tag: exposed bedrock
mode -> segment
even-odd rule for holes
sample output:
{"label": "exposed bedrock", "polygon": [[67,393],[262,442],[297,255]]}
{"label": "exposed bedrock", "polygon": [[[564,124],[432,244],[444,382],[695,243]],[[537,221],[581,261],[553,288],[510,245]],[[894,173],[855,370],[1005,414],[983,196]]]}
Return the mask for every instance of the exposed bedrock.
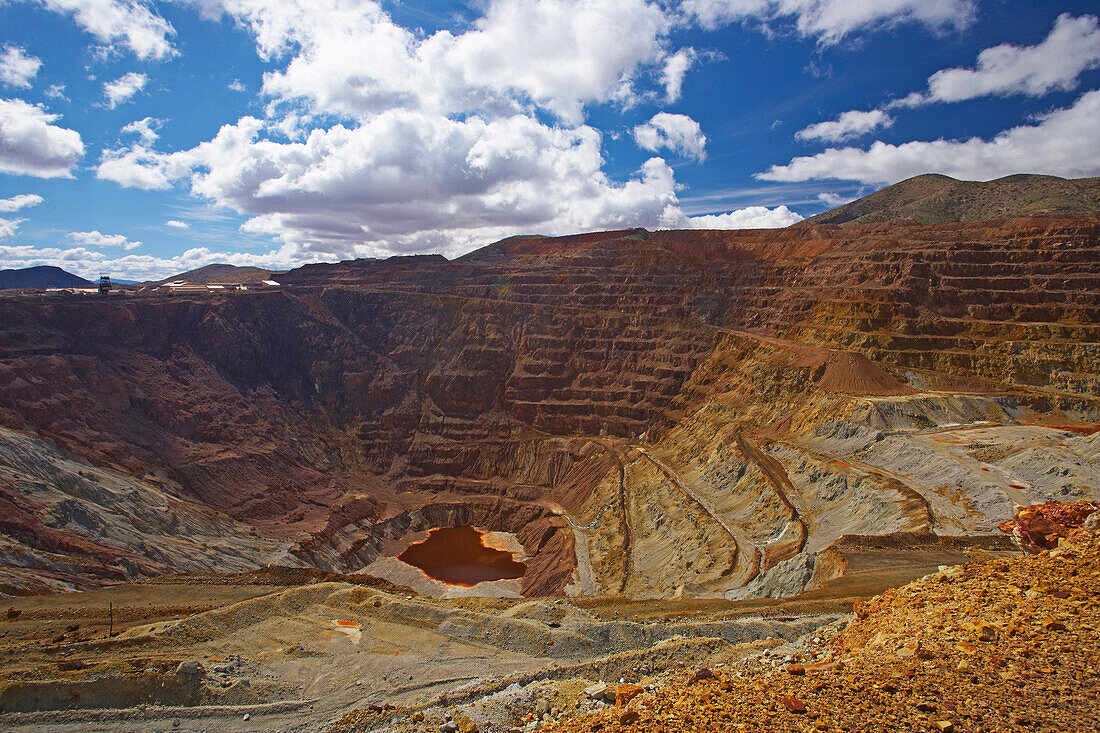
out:
{"label": "exposed bedrock", "polygon": [[[286,275],[281,291],[105,300],[0,299],[0,417],[9,445],[40,446],[10,459],[4,497],[11,519],[1,530],[13,548],[2,562],[20,573],[10,593],[184,569],[242,569],[278,561],[352,573],[398,553],[429,528],[467,524],[516,536],[529,565],[521,586],[527,595],[571,593],[664,597],[783,592],[832,581],[850,536],[985,537],[1019,505],[1051,498],[1096,498],[1100,487],[1095,431],[1100,412],[1100,216],[1082,215],[925,226],[811,226],[768,232],[613,232],[558,238],[516,236],[456,260],[422,257],[309,266]],[[46,471],[42,463],[77,462],[136,488],[76,499],[69,472]],[[66,559],[26,559],[61,548]]]}
{"label": "exposed bedrock", "polygon": [[131,580],[172,570],[199,571],[247,570],[267,563],[298,564],[288,553],[288,543],[259,537],[254,529],[204,505],[179,495],[156,480],[141,480],[82,462],[44,441],[0,427],[0,557],[4,566],[0,593],[11,595],[90,588],[102,581]]}

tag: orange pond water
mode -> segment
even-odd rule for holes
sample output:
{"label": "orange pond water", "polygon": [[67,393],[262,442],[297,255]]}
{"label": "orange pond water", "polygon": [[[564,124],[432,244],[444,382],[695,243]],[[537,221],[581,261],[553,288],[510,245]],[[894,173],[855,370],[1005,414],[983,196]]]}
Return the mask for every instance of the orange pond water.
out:
{"label": "orange pond water", "polygon": [[448,584],[469,587],[486,581],[521,578],[526,570],[526,564],[513,560],[512,553],[484,546],[482,533],[473,527],[465,526],[432,529],[424,541],[412,545],[399,555],[398,559],[422,570],[430,577]]}

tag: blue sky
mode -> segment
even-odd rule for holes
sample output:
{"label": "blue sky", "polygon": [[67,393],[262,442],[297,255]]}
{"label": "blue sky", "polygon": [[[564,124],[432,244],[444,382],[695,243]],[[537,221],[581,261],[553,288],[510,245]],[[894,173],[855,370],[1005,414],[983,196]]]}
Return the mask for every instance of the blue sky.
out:
{"label": "blue sky", "polygon": [[513,233],[558,234],[629,226],[730,228],[782,226],[923,171],[984,180],[1024,171],[1074,177],[1100,175],[1100,27],[1094,2],[1020,2],[1012,0],[484,0],[465,2],[313,0],[0,0],[0,268],[52,263],[84,276],[159,277],[217,261],[286,269],[306,262],[424,252],[454,256]]}

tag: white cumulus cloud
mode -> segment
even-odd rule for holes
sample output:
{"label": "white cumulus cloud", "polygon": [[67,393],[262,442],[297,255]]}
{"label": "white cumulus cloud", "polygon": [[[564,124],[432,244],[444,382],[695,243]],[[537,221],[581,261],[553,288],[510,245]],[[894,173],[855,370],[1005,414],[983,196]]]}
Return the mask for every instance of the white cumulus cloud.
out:
{"label": "white cumulus cloud", "polygon": [[130,100],[136,94],[144,88],[148,81],[148,76],[142,73],[128,72],[118,79],[104,83],[103,89],[107,108],[112,109]]}
{"label": "white cumulus cloud", "polygon": [[1057,18],[1051,31],[1041,43],[1031,46],[1004,44],[984,49],[979,55],[975,67],[942,69],[929,77],[926,91],[912,93],[874,110],[844,112],[837,119],[811,125],[796,133],[797,139],[842,142],[893,124],[893,120],[886,110],[921,106],[936,103],[953,103],[986,96],[1004,96],[1018,94],[1036,97],[1058,90],[1064,91],[1077,88],[1081,73],[1100,66],[1100,19],[1090,14],[1076,18],[1065,12]]}
{"label": "white cumulus cloud", "polygon": [[965,140],[914,141],[898,145],[876,142],[866,149],[850,147],[829,149],[816,155],[796,158],[786,165],[773,166],[766,172],[756,175],[759,179],[777,181],[798,181],[832,179],[852,180],[867,183],[892,183],[923,173],[939,173],[966,180],[984,180],[1024,172],[1076,177],[1100,175],[1100,90],[1085,93],[1072,106],[1050,112],[1038,118],[1035,124],[1019,126],[1003,131],[990,140],[975,137]]}
{"label": "white cumulus cloud", "polygon": [[95,247],[120,247],[125,250],[132,250],[141,246],[141,241],[132,241],[123,235],[109,235],[103,234],[96,230],[83,232],[72,232],[67,235],[70,240],[79,245]]}
{"label": "white cumulus cloud", "polygon": [[854,32],[888,28],[904,23],[917,23],[935,30],[966,27],[975,19],[976,3],[972,0],[684,0],[683,11],[705,27],[714,28],[733,22],[757,20],[768,24],[791,22],[803,36],[817,38],[823,44],[834,44]]}
{"label": "white cumulus cloud", "polygon": [[186,151],[164,154],[137,147],[106,154],[97,171],[100,178],[142,188],[162,188],[186,181],[194,195],[251,216],[246,231],[269,234],[316,253],[342,257],[428,250],[454,252],[520,231],[571,232],[591,228],[657,224],[679,215],[671,169],[658,157],[646,162],[638,176],[622,184],[611,181],[601,169],[600,134],[591,127],[555,128],[523,115],[488,120],[477,117],[454,121],[434,114],[394,110],[349,128],[342,125],[312,131],[304,141],[283,143],[260,137],[265,123],[251,117],[223,127],[213,140]]}
{"label": "white cumulus cloud", "polygon": [[[627,107],[643,100],[676,99],[696,57],[693,48],[677,48],[670,36],[685,18],[674,4],[656,0],[490,0],[476,5],[482,16],[460,29],[430,33],[402,28],[375,0],[193,0],[208,18],[229,17],[253,36],[257,53],[268,66],[261,90],[268,102],[262,118],[244,116],[193,148],[163,153],[149,134],[102,152],[96,174],[99,179],[148,190],[182,188],[211,204],[247,217],[242,230],[280,240],[280,263],[429,251],[453,255],[501,237],[523,232],[554,234],[632,226],[688,226],[671,166],[654,156],[623,181],[606,174],[601,132],[585,122],[589,106],[607,104]],[[640,126],[638,144],[702,161],[707,139],[691,117],[662,113]],[[721,225],[736,226],[731,211]]]}
{"label": "white cumulus cloud", "polygon": [[830,207],[838,207],[856,200],[858,197],[845,196],[830,192],[823,192],[818,194],[818,198],[821,202]]}
{"label": "white cumulus cloud", "polygon": [[166,220],[166,226],[173,228],[182,230],[186,230],[190,229],[190,225],[184,221],[176,220]]}
{"label": "white cumulus cloud", "polygon": [[890,127],[893,123],[893,119],[883,111],[877,109],[868,111],[859,111],[855,110],[842,113],[837,119],[813,124],[797,132],[794,137],[804,140],[822,140],[830,142],[839,142],[851,139],[866,134],[883,127]]}
{"label": "white cumulus cloud", "polygon": [[803,220],[805,218],[784,205],[770,209],[764,206],[752,206],[716,215],[689,216],[683,223],[686,228],[697,229],[721,229],[725,230],[771,228],[782,228]]}
{"label": "white cumulus cloud", "polygon": [[[12,219],[0,218],[0,240],[6,239],[14,236],[20,224],[27,220],[23,219]],[[3,259],[0,259],[0,263],[2,263]]]}
{"label": "white cumulus cloud", "polygon": [[42,5],[54,12],[71,15],[76,23],[102,43],[107,44],[125,44],[139,59],[163,59],[171,56],[174,50],[169,39],[175,35],[175,30],[166,20],[152,11],[146,3],[139,0],[38,0]]}
{"label": "white cumulus cloud", "polygon": [[120,132],[123,134],[134,134],[139,138],[141,145],[150,146],[155,143],[159,136],[158,130],[164,121],[153,117],[146,117],[140,120],[136,120],[124,126]]}
{"label": "white cumulus cloud", "polygon": [[896,102],[893,106],[914,106],[939,102],[956,102],[986,96],[1019,94],[1036,97],[1058,90],[1071,90],[1077,87],[1079,75],[1100,65],[1100,19],[1090,15],[1075,17],[1062,13],[1057,19],[1048,36],[1039,44],[1032,46],[999,45],[980,51],[975,68],[955,68],[940,70],[928,78],[928,91],[910,95]]}
{"label": "white cumulus cloud", "polygon": [[174,180],[180,179],[186,170],[188,155],[160,153],[138,144],[130,147],[104,151],[96,173],[97,178],[114,182],[122,186],[147,190],[164,190],[170,188]]}
{"label": "white cumulus cloud", "polygon": [[571,122],[580,122],[583,105],[615,99],[626,102],[634,99],[633,81],[646,67],[658,68],[666,57],[665,40],[674,23],[673,16],[651,0],[495,0],[486,4],[484,14],[463,33],[442,30],[425,37],[395,24],[379,2],[336,0],[202,0],[201,5],[213,17],[225,12],[253,32],[260,57],[272,61],[290,57],[284,67],[265,74],[263,92],[277,101],[301,100],[320,111],[358,117],[398,108],[435,111],[447,114],[494,110],[515,111],[524,103],[534,103]]}
{"label": "white cumulus cloud", "polygon": [[0,56],[0,83],[17,88],[29,88],[32,80],[37,74],[42,65],[41,60],[36,57],[27,55],[24,49],[9,45],[3,48],[3,52]]}
{"label": "white cumulus cloud", "polygon": [[665,89],[665,98],[667,102],[676,102],[681,98],[683,80],[686,73],[693,64],[697,57],[696,52],[690,47],[679,50],[668,56],[665,60],[661,78],[662,83]]}
{"label": "white cumulus cloud", "polygon": [[43,202],[43,198],[36,194],[20,194],[4,199],[0,199],[0,212],[13,212],[21,209],[35,206]]}
{"label": "white cumulus cloud", "polygon": [[84,145],[78,132],[51,124],[60,116],[46,112],[44,108],[18,99],[0,99],[0,173],[10,173],[49,178],[54,177],[71,177],[71,169],[83,155]]}
{"label": "white cumulus cloud", "polygon": [[661,112],[655,115],[648,121],[635,127],[633,133],[636,142],[641,148],[652,151],[664,149],[671,150],[685,157],[703,161],[706,157],[706,139],[698,122],[686,115]]}

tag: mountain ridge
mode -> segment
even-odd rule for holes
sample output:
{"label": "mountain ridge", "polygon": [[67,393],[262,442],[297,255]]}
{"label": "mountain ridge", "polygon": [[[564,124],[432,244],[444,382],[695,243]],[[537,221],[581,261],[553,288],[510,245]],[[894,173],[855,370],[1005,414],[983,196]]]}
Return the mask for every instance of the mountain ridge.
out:
{"label": "mountain ridge", "polygon": [[235,283],[250,283],[259,282],[270,278],[275,271],[257,267],[247,266],[236,266],[231,264],[215,263],[174,275],[154,282],[158,284],[180,280],[184,280],[198,284],[206,284],[230,282]]}
{"label": "mountain ridge", "polygon": [[826,212],[808,218],[792,226],[801,227],[825,224],[849,225],[892,222],[923,225],[986,220],[1066,213],[1079,213],[1100,210],[1100,177],[1071,179],[1035,174],[1017,174],[989,181],[963,181],[939,174],[923,174],[892,185]]}
{"label": "mountain ridge", "polygon": [[0,290],[17,289],[40,289],[58,287],[92,287],[92,282],[54,266],[34,266],[26,268],[0,270]]}

